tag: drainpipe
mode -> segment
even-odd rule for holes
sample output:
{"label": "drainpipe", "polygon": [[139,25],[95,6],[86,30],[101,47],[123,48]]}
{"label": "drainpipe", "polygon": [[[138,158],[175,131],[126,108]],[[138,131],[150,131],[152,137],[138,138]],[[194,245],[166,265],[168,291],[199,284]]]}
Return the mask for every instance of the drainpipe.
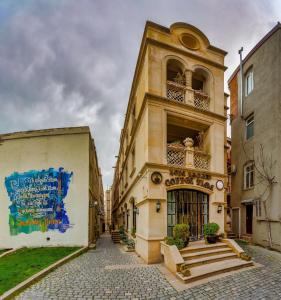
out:
{"label": "drainpipe", "polygon": [[242,57],[243,47],[241,47],[241,48],[238,52],[240,56],[240,114],[242,119],[243,117],[243,94],[244,90],[243,83],[244,82],[243,77],[243,62],[242,64],[243,60]]}

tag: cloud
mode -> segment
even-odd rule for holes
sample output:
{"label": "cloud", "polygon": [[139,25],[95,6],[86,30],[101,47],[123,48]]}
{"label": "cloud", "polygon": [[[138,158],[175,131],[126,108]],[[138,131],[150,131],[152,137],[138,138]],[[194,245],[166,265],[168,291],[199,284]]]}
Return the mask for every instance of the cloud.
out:
{"label": "cloud", "polygon": [[105,188],[111,184],[115,157],[118,153],[120,132],[123,125],[125,112],[144,26],[147,18],[168,27],[172,22],[183,21],[199,27],[210,38],[211,43],[228,51],[226,63],[229,67],[226,77],[232,72],[238,63],[237,51],[242,44],[247,52],[264,34],[273,27],[280,10],[279,2],[253,1],[185,0],[173,1],[161,0],[147,1],[113,0],[109,1],[95,0],[60,0],[28,0],[16,2],[3,0],[0,4],[1,27],[0,32],[0,127],[2,132],[55,127],[86,125],[90,126],[97,146],[99,162],[104,176]]}

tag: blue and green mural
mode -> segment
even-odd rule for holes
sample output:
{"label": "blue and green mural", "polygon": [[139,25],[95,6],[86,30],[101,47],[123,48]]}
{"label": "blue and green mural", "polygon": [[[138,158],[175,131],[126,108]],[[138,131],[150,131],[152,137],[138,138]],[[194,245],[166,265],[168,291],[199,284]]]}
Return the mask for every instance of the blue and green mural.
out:
{"label": "blue and green mural", "polygon": [[64,200],[67,194],[73,172],[67,172],[62,168],[57,169],[51,168],[47,170],[31,170],[27,172],[21,173],[16,172],[5,178],[5,184],[7,192],[11,202],[9,219],[10,231],[10,235],[17,235],[20,233],[24,233],[28,234],[35,231],[45,232],[51,230],[56,230],[63,233],[71,226],[65,208]]}

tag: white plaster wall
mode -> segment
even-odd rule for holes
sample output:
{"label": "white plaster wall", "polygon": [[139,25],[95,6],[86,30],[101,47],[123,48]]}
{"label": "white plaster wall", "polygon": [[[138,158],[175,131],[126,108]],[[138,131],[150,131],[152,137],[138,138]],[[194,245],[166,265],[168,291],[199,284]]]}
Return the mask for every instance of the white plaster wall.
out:
{"label": "white plaster wall", "polygon": [[[88,245],[88,221],[89,181],[89,133],[75,134],[35,137],[5,140],[0,147],[0,248],[4,247],[39,246],[72,245]],[[9,206],[11,203],[8,196],[4,182],[5,178],[15,172],[26,172],[32,170],[39,170],[48,169],[52,167],[56,169],[62,167],[69,172],[73,172],[67,195],[64,199],[65,207],[70,222],[73,226],[62,233],[56,230],[52,230],[47,232],[33,232],[28,234],[22,233],[15,236],[10,236],[9,223]],[[47,237],[49,237],[50,241],[46,241]]]}

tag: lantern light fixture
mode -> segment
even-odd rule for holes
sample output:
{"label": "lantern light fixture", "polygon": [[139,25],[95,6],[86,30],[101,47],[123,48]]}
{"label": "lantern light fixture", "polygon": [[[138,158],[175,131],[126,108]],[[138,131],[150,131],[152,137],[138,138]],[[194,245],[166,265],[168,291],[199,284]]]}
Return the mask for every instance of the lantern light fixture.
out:
{"label": "lantern light fixture", "polygon": [[156,203],[156,212],[159,213],[161,208],[161,204],[159,199]]}
{"label": "lantern light fixture", "polygon": [[217,213],[221,213],[222,211],[222,205],[220,203],[217,208]]}

